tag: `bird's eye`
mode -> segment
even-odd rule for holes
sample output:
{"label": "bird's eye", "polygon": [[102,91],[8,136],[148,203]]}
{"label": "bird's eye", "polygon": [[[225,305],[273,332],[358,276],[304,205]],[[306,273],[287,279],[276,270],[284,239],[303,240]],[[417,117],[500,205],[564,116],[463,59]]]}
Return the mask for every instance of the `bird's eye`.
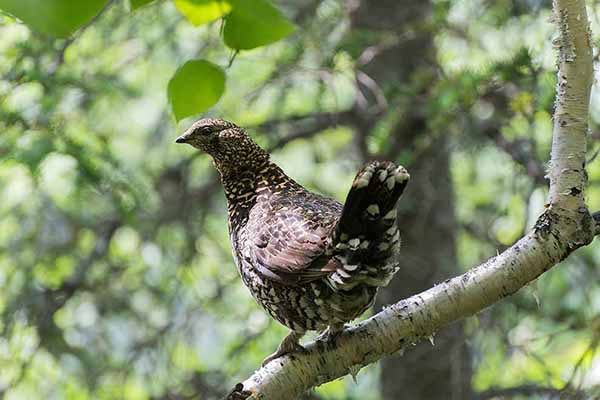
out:
{"label": "bird's eye", "polygon": [[197,129],[197,133],[201,135],[208,135],[212,133],[212,130],[210,126],[202,126],[198,128]]}

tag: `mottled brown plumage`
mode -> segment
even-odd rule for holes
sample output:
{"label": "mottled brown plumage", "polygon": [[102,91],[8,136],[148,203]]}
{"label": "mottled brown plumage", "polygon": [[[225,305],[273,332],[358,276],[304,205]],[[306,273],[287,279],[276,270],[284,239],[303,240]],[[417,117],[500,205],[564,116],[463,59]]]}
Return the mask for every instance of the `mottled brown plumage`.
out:
{"label": "mottled brown plumage", "polygon": [[202,119],[193,124],[176,142],[189,144],[211,155],[220,174],[228,203],[229,229],[234,259],[243,281],[259,304],[274,318],[293,331],[284,340],[276,353],[267,360],[298,348],[298,339],[308,330],[322,331],[329,327],[331,332],[337,331],[364,312],[373,302],[378,288],[386,285],[398,269],[397,257],[400,241],[396,221],[396,203],[410,177],[405,169],[390,162],[372,161],[357,174],[344,205],[335,200],[310,192],[287,176],[280,168],[269,160],[269,155],[250,139],[244,130],[232,123],[218,119]]}

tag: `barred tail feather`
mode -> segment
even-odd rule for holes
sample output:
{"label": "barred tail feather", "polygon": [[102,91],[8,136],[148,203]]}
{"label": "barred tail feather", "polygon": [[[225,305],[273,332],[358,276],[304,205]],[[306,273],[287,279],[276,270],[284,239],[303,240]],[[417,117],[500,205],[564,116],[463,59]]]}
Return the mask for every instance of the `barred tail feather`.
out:
{"label": "barred tail feather", "polygon": [[334,289],[349,290],[361,284],[372,286],[386,286],[398,268],[397,257],[399,250],[400,238],[396,220],[396,208],[397,202],[408,182],[409,175],[405,168],[388,161],[373,161],[366,165],[357,175],[348,194],[340,219],[335,229],[331,247],[337,266],[336,270],[329,275],[328,280]]}

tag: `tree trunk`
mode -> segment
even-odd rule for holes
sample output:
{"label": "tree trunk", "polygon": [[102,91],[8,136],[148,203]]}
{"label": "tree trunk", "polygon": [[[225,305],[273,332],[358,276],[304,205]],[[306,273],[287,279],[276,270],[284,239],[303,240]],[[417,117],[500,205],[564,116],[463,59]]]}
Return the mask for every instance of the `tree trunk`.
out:
{"label": "tree trunk", "polygon": [[[458,272],[455,247],[456,226],[452,185],[449,170],[449,153],[445,135],[435,140],[406,166],[412,175],[399,218],[402,236],[401,269],[389,286],[380,292],[376,305],[376,310],[422,291]],[[399,39],[398,43],[380,52],[364,67],[364,71],[386,92],[388,88],[410,83],[415,72],[435,76],[435,58],[432,33],[427,22],[432,8],[430,1],[404,2],[393,0],[364,0],[359,3],[350,1],[352,29],[361,32],[368,31],[372,34],[391,32]],[[435,338],[435,346],[424,342],[406,355],[382,359],[381,387],[383,399],[464,399],[470,396],[471,369],[469,353],[465,344],[462,324],[458,323]],[[392,132],[399,144],[396,149],[413,149],[415,141],[429,134],[422,108],[410,102],[412,109],[402,111],[404,115]],[[386,156],[398,157],[397,150]]]}
{"label": "tree trunk", "polygon": [[[456,223],[455,218],[452,186],[448,170],[449,166],[448,152],[443,139],[439,141],[410,165],[412,187],[406,193],[412,207],[401,213],[399,218],[402,234],[401,268],[392,282],[379,294],[376,306],[379,308],[420,292],[457,273],[455,246]],[[434,337],[434,346],[427,342],[422,342],[413,350],[402,356],[394,356],[383,359],[381,365],[381,384],[382,398],[386,400],[399,399],[468,399],[470,394],[471,367],[469,354],[465,341],[462,323],[457,323]]]}

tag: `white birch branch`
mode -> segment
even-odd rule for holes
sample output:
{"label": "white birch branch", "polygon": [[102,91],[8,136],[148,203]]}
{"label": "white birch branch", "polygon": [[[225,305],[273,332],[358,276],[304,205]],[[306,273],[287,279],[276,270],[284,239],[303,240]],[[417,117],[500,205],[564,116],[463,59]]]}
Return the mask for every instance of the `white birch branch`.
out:
{"label": "white birch branch", "polygon": [[344,331],[334,344],[318,341],[306,345],[307,352],[293,354],[272,361],[234,389],[229,396],[230,399],[292,399],[311,388],[349,374],[355,375],[362,367],[387,355],[408,350],[411,344],[434,335],[436,331],[453,322],[474,314],[514,293],[568,256],[573,251],[590,243],[598,230],[598,219],[592,218],[584,202],[586,137],[588,126],[588,108],[592,75],[592,55],[584,0],[555,0],[553,5],[559,36],[555,43],[559,49],[559,63],[556,108],[554,119],[553,140],[549,174],[550,188],[547,207],[532,231],[501,254],[461,275],[393,305],[367,320]]}

